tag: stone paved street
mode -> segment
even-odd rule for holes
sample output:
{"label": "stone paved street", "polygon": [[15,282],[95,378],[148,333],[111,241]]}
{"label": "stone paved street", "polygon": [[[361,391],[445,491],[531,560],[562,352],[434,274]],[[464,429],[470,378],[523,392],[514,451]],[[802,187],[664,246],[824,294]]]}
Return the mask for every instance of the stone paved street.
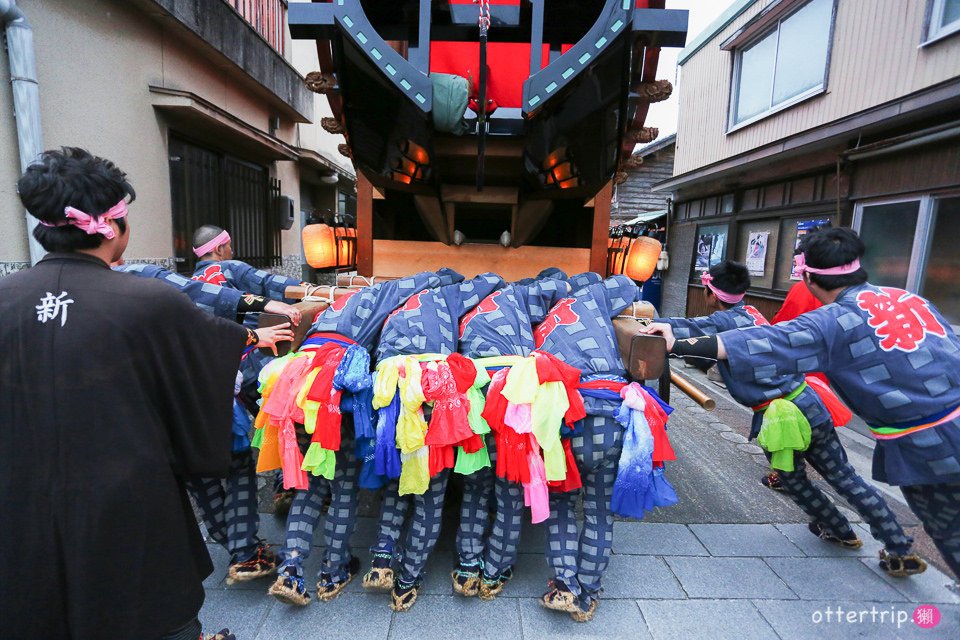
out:
{"label": "stone paved street", "polygon": [[[590,624],[576,624],[565,615],[543,609],[536,602],[550,576],[543,555],[544,527],[528,526],[524,532],[516,575],[501,597],[491,603],[454,596],[449,581],[456,510],[457,491],[450,491],[443,534],[429,565],[424,588],[413,611],[399,615],[389,610],[387,594],[365,594],[357,579],[337,601],[297,609],[275,602],[265,594],[270,579],[225,587],[226,552],[211,545],[217,569],[207,582],[207,602],[200,616],[208,632],[228,625],[241,640],[346,639],[547,638],[810,639],[843,638],[960,638],[960,599],[945,587],[951,580],[934,566],[918,578],[892,579],[879,572],[876,557],[880,547],[862,524],[857,524],[865,547],[851,552],[815,539],[806,529],[805,516],[782,495],[763,488],[757,481],[767,467],[753,444],[744,444],[748,415],[700,376],[692,376],[719,401],[717,412],[707,413],[674,390],[670,435],[680,459],[667,470],[682,502],[674,508],[660,511],[644,522],[615,522],[614,549],[598,614]],[[361,518],[352,544],[365,565],[376,525],[372,517]],[[943,619],[935,629],[921,629],[911,620],[919,604],[936,604]],[[263,514],[261,533],[274,545],[282,542],[282,523],[271,514]],[[861,437],[844,433],[852,461],[870,469]],[[891,496],[888,501],[915,536],[917,520]],[[306,566],[314,576],[320,553],[315,551]]]}

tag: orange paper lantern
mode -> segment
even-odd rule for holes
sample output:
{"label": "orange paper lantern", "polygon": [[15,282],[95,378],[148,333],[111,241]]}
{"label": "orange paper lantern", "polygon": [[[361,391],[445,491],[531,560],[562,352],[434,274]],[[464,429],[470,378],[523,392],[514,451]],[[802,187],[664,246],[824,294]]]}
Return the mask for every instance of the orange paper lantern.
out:
{"label": "orange paper lantern", "polygon": [[311,224],[304,227],[302,233],[302,238],[305,256],[308,264],[312,267],[318,269],[337,267],[337,246],[334,228],[324,224]]}
{"label": "orange paper lantern", "polygon": [[650,279],[656,269],[657,264],[663,245],[657,240],[648,236],[639,236],[631,241],[626,256],[623,273],[632,280],[644,282]]}

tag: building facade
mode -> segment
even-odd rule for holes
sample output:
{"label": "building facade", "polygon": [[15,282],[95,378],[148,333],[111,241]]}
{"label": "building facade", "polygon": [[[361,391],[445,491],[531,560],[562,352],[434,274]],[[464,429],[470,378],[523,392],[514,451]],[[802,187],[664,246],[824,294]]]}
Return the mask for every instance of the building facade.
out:
{"label": "building facade", "polygon": [[676,135],[672,134],[658,141],[648,144],[634,153],[634,157],[642,159],[642,164],[628,169],[626,180],[615,187],[614,200],[611,209],[611,227],[629,222],[639,216],[656,212],[664,212],[668,209],[669,194],[661,192],[652,192],[652,186],[670,178],[673,174]]}
{"label": "building facade", "polygon": [[669,305],[695,315],[704,312],[698,273],[725,257],[747,263],[754,281],[747,300],[771,317],[789,288],[798,280],[791,261],[800,236],[823,225],[853,226],[869,245],[864,263],[874,283],[908,289],[930,298],[954,324],[960,323],[960,254],[950,243],[960,226],[960,0],[738,0],[680,54],[679,116],[674,175],[654,188],[674,197],[669,240],[672,263],[664,287],[670,291],[686,291],[684,300],[671,300]]}
{"label": "building facade", "polygon": [[[325,99],[306,90],[302,74],[316,66],[316,56],[291,41],[286,20],[287,0],[90,0],[80,3],[67,0],[21,0],[17,3],[33,29],[44,149],[76,145],[110,159],[126,171],[139,196],[131,209],[131,236],[127,260],[155,262],[186,273],[193,268],[190,239],[194,227],[211,222],[231,230],[237,256],[256,265],[300,277],[303,263],[300,243],[301,209],[337,207],[338,191],[350,192],[354,172],[335,152],[336,138],[319,136],[313,124]],[[0,237],[0,274],[29,266],[28,227],[14,188],[20,169],[12,95],[7,88],[0,92],[0,214],[6,218],[8,232]],[[9,68],[5,56],[0,65],[0,85],[10,86]]]}

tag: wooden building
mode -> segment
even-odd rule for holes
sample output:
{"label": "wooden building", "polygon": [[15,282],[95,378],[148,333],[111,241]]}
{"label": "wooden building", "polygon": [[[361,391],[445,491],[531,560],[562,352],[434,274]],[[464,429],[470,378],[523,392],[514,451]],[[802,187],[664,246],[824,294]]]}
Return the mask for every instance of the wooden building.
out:
{"label": "wooden building", "polygon": [[674,175],[654,188],[674,198],[669,241],[672,261],[665,288],[686,283],[686,299],[669,302],[690,314],[703,313],[698,273],[724,257],[749,263],[755,281],[747,299],[770,317],[794,281],[792,258],[799,236],[822,224],[853,226],[869,246],[864,262],[873,283],[907,288],[931,299],[954,324],[960,323],[960,254],[951,242],[960,232],[960,2],[953,0],[738,0],[680,54],[680,105]]}

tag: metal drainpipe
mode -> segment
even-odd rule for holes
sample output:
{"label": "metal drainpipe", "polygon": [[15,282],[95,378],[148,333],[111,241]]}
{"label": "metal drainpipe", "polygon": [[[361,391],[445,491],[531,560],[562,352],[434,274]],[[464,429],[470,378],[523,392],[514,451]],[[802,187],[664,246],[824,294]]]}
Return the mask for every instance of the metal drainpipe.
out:
{"label": "metal drainpipe", "polygon": [[[15,0],[0,0],[0,22],[4,26],[12,87],[14,111],[16,121],[21,173],[42,154],[42,132],[40,114],[39,87],[37,78],[32,29],[21,9],[17,6]],[[32,216],[25,212],[31,263],[35,264],[46,253],[33,236],[33,230],[39,222]]]}

